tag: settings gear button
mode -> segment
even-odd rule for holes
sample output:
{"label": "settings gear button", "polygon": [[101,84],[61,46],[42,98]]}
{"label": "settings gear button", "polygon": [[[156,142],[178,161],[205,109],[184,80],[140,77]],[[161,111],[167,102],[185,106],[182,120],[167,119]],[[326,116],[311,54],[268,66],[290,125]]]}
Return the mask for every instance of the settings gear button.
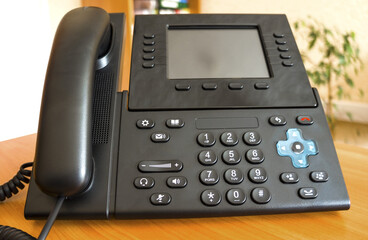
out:
{"label": "settings gear button", "polygon": [[140,119],[136,122],[136,126],[141,129],[149,129],[153,128],[155,124],[153,120],[149,119]]}

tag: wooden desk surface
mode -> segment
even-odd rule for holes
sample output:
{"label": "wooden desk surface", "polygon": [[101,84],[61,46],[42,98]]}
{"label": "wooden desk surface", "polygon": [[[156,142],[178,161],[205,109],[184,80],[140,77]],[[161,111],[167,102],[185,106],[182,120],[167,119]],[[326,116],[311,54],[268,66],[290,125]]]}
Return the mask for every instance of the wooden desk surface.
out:
{"label": "wooden desk surface", "polygon": [[[351,209],[347,211],[273,215],[218,218],[154,220],[73,220],[56,221],[51,231],[48,239],[177,239],[279,239],[324,239],[368,239],[368,150],[344,144],[336,144],[337,151],[351,200]],[[0,143],[0,184],[4,183],[14,176],[21,164],[33,160],[35,141],[35,135],[31,135]],[[4,202],[0,203],[0,224],[12,226],[23,230],[36,237],[37,237],[46,221],[28,221],[24,219],[23,212],[26,195],[26,190]]]}

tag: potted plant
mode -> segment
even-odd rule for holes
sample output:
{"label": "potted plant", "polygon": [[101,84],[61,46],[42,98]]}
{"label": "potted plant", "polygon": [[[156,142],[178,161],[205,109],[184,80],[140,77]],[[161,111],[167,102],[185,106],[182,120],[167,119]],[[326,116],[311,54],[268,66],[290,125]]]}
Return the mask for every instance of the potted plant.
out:
{"label": "potted plant", "polygon": [[[300,42],[305,41],[304,45],[306,49],[301,51],[302,57],[307,69],[307,73],[313,85],[317,87],[321,86],[325,86],[327,95],[322,97],[325,107],[326,117],[333,134],[336,121],[333,110],[338,107],[334,104],[334,100],[345,98],[350,98],[350,94],[346,91],[346,87],[354,90],[355,84],[351,74],[357,74],[363,67],[362,61],[359,56],[359,47],[356,42],[355,32],[342,33],[337,30],[326,27],[324,24],[310,17],[305,21],[300,19],[293,24],[296,31],[296,37]],[[364,95],[364,91],[358,88],[358,93],[362,98]],[[347,116],[352,120],[352,113],[346,112]]]}

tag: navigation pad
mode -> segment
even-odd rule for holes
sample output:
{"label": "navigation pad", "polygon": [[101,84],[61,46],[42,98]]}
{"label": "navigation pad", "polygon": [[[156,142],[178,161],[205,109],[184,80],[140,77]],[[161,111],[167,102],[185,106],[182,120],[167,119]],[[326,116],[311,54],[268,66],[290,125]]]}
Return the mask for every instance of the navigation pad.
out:
{"label": "navigation pad", "polygon": [[317,144],[312,140],[305,140],[302,136],[302,132],[300,129],[292,128],[287,130],[286,134],[288,139],[285,141],[278,141],[276,145],[278,154],[281,156],[286,156],[291,158],[293,166],[296,168],[305,168],[309,166],[308,159],[307,161],[308,156],[318,154]]}

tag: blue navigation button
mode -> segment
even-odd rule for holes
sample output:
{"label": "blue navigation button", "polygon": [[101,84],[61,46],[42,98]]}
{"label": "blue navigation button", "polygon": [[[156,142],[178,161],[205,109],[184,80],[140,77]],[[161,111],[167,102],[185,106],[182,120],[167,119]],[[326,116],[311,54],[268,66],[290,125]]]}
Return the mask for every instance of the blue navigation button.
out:
{"label": "blue navigation button", "polygon": [[278,141],[276,145],[277,151],[280,156],[286,156],[291,158],[293,166],[296,168],[305,168],[309,166],[308,160],[308,156],[318,154],[317,144],[312,140],[305,140],[302,136],[302,131],[299,129],[293,128],[286,131],[287,140],[283,141]]}

